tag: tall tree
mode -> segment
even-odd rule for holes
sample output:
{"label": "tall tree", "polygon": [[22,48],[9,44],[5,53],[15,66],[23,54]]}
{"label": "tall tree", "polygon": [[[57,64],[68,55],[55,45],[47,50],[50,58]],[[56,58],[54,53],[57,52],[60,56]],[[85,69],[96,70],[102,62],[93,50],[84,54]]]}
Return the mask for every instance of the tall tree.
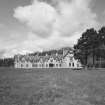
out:
{"label": "tall tree", "polygon": [[14,65],[14,59],[12,58],[3,58],[5,59],[0,59],[0,67],[13,67]]}
{"label": "tall tree", "polygon": [[100,42],[98,42],[100,47],[99,47],[98,51],[98,55],[103,58],[105,58],[105,27],[102,27],[99,31],[98,35],[99,41]]}
{"label": "tall tree", "polygon": [[99,41],[102,46],[102,42],[105,46],[105,27],[102,27],[99,31],[99,38],[100,40]]}
{"label": "tall tree", "polygon": [[98,36],[96,30],[93,28],[90,29],[86,30],[86,32],[84,32],[78,41],[76,45],[74,45],[75,53],[75,57],[79,59],[81,59],[79,60],[83,63],[81,64],[87,65],[87,56],[91,53],[93,56],[93,65],[94,63],[95,48],[97,47],[97,43],[98,39],[97,41]]}

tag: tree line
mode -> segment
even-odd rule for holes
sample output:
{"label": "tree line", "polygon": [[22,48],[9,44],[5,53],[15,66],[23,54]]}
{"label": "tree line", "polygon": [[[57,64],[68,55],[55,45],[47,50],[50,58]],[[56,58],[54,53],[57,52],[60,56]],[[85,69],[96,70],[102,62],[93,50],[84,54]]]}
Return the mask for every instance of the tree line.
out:
{"label": "tree line", "polygon": [[3,58],[5,59],[0,59],[0,67],[13,67],[14,65],[14,58]]}
{"label": "tree line", "polygon": [[82,63],[83,65],[87,65],[87,60],[89,55],[91,55],[93,59],[93,67],[95,64],[95,57],[99,57],[105,59],[105,27],[103,26],[102,28],[97,31],[93,28],[88,29],[84,32],[83,33],[82,35],[78,40],[77,44],[74,45],[74,52],[75,58],[79,59]]}

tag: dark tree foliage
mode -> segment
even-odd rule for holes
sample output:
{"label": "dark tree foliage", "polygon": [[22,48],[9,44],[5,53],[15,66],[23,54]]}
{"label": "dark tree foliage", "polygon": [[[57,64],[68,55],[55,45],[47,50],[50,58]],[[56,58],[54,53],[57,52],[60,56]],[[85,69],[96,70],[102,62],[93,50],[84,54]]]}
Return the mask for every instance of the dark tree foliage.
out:
{"label": "dark tree foliage", "polygon": [[82,64],[86,65],[87,63],[87,57],[91,52],[93,56],[94,59],[95,50],[97,46],[98,42],[98,35],[95,29],[93,28],[86,30],[86,32],[84,32],[78,41],[76,45],[74,45],[74,51],[75,49],[74,53],[76,54],[74,54],[77,59],[81,59],[79,60],[83,63]]}
{"label": "dark tree foliage", "polygon": [[99,36],[98,34],[99,43],[98,41],[99,47],[97,51],[97,56],[102,56],[100,57],[105,58],[105,27],[102,27],[98,32]]}
{"label": "dark tree foliage", "polygon": [[103,58],[105,58],[105,27],[102,27],[98,32],[93,28],[86,30],[78,40],[78,41],[76,45],[74,45],[74,52],[75,58],[80,59],[80,61],[83,63],[81,64],[87,65],[87,59],[88,55],[92,55],[93,59],[93,66],[95,62],[94,59],[95,56]]}
{"label": "dark tree foliage", "polygon": [[99,43],[100,45],[104,44],[105,46],[105,27],[102,27],[99,31]]}
{"label": "dark tree foliage", "polygon": [[0,67],[13,67],[14,65],[14,59],[12,58],[3,58],[5,59],[0,59]]}

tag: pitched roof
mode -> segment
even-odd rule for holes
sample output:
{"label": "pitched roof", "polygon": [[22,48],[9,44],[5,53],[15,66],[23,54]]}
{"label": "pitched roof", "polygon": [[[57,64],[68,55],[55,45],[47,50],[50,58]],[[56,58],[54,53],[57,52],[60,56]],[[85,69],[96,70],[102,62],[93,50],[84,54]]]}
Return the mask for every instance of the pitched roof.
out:
{"label": "pitched roof", "polygon": [[47,52],[41,53],[37,53],[34,55],[29,55],[31,54],[27,55],[19,55],[19,59],[18,57],[19,61],[26,62],[24,61],[29,62],[37,62],[35,63],[40,62],[45,62],[49,60],[51,58],[52,58],[57,61],[62,61],[62,58],[63,60],[65,56],[69,53],[73,53],[74,52],[70,50],[69,49],[65,55],[64,56],[62,50],[60,51],[59,49],[59,52],[54,51],[53,53],[49,52],[51,53],[45,53]]}

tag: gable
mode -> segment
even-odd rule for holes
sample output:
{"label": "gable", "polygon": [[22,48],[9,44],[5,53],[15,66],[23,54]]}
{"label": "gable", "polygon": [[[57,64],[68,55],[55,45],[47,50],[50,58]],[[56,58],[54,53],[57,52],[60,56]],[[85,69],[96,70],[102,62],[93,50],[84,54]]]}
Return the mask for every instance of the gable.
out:
{"label": "gable", "polygon": [[64,56],[64,58],[67,57],[73,57],[74,55],[72,51],[68,51]]}

